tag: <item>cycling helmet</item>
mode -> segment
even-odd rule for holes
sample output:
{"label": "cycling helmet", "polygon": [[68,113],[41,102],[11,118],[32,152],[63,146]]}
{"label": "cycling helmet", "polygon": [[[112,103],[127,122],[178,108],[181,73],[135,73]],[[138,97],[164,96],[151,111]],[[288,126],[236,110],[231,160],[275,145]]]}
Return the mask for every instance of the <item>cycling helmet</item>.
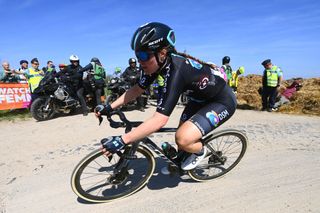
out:
{"label": "cycling helmet", "polygon": [[174,31],[168,26],[164,24],[157,22],[152,22],[144,25],[138,28],[134,34],[132,38],[131,45],[132,50],[136,51],[134,52],[141,51],[147,51],[156,52],[165,47],[169,47],[173,48],[175,44],[175,38]]}
{"label": "cycling helmet", "polygon": [[240,66],[238,70],[240,74],[243,74],[245,70],[245,69],[242,65],[241,68]]}
{"label": "cycling helmet", "polygon": [[59,68],[63,68],[67,66],[67,64],[59,64]]}
{"label": "cycling helmet", "polygon": [[225,56],[224,58],[223,56],[222,63],[223,65],[229,63],[230,63],[230,57],[229,56]]}
{"label": "cycling helmet", "polygon": [[100,65],[100,62],[98,58],[94,57],[91,59],[91,62],[99,63]]}
{"label": "cycling helmet", "polygon": [[134,63],[136,63],[136,59],[134,58],[130,58],[129,60],[129,64]]}
{"label": "cycling helmet", "polygon": [[71,55],[69,59],[71,61],[79,61],[79,57],[76,55]]}

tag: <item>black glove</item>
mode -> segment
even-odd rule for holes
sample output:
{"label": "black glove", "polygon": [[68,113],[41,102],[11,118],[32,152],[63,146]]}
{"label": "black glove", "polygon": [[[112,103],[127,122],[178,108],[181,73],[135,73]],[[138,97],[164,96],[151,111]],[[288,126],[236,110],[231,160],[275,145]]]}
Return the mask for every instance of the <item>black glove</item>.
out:
{"label": "black glove", "polygon": [[112,109],[110,104],[105,104],[107,105],[98,105],[96,106],[94,111],[97,113],[98,112],[100,112],[101,115],[109,115],[111,111],[112,113],[113,109]]}
{"label": "black glove", "polygon": [[110,136],[112,137],[105,138],[101,140],[101,143],[103,147],[104,148],[108,151],[113,154],[123,149],[124,149],[126,144],[123,141],[122,137],[120,136]]}

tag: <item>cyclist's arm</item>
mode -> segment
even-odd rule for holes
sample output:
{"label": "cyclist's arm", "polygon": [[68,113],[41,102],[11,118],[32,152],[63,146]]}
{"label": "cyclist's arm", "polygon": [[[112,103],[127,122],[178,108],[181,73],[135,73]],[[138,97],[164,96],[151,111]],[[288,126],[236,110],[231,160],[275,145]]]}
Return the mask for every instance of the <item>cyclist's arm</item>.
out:
{"label": "cyclist's arm", "polygon": [[137,85],[134,86],[128,90],[123,94],[115,101],[111,104],[112,109],[115,109],[133,100],[134,100],[144,92],[144,89],[143,89]]}
{"label": "cyclist's arm", "polygon": [[123,141],[127,144],[134,142],[147,136],[155,132],[164,126],[165,126],[169,118],[169,116],[167,116],[158,112],[155,112],[153,116],[145,121],[140,125],[136,128],[122,136]]}

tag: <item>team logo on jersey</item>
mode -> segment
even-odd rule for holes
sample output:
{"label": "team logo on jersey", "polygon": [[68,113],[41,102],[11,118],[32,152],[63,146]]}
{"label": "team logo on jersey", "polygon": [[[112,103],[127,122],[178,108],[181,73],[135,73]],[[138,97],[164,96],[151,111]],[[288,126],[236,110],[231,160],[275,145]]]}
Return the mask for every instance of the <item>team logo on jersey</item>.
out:
{"label": "team logo on jersey", "polygon": [[146,79],[146,77],[142,77],[140,80],[140,81],[142,84],[145,83]]}
{"label": "team logo on jersey", "polygon": [[200,82],[198,82],[199,89],[201,90],[205,89],[208,85],[209,81],[209,78],[207,77],[205,77],[201,79]]}
{"label": "team logo on jersey", "polygon": [[206,116],[209,120],[211,124],[215,127],[217,126],[220,121],[220,119],[217,113],[213,111],[209,112],[208,113],[207,111]]}

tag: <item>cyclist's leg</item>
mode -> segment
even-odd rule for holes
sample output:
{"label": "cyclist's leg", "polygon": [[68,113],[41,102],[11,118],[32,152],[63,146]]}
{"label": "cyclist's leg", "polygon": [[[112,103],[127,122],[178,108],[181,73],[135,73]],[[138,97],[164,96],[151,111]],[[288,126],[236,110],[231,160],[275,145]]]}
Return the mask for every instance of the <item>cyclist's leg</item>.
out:
{"label": "cyclist's leg", "polygon": [[224,104],[215,102],[213,103],[209,103],[196,112],[196,113],[179,127],[176,133],[176,141],[179,148],[183,150],[191,153],[195,153],[199,151],[202,147],[200,140],[200,138],[213,130],[222,124],[230,118],[233,114],[235,110],[235,107],[230,107]]}
{"label": "cyclist's leg", "polygon": [[194,153],[182,162],[181,167],[184,170],[190,170],[195,168],[199,163],[206,155],[207,150],[203,146],[200,140],[200,138],[219,126],[229,119],[233,114],[235,110],[235,105],[234,107],[230,107],[224,104],[213,102],[215,103],[210,103],[201,108],[201,109],[188,120],[181,125],[178,129],[176,135],[176,142],[179,148],[187,152]]}

